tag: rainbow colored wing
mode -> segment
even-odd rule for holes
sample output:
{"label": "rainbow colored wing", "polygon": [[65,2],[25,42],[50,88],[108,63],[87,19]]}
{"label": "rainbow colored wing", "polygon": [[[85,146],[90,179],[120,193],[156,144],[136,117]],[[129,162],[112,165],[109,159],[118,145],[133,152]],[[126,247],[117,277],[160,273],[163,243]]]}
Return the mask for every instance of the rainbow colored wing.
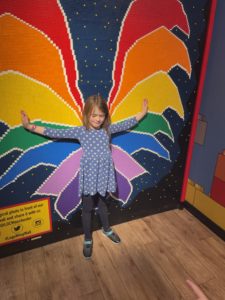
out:
{"label": "rainbow colored wing", "polygon": [[[6,60],[3,68],[8,69],[11,62],[10,48],[17,53],[17,58],[13,63],[11,70],[17,70],[28,76],[48,85],[52,90],[62,96],[62,99],[66,102],[80,115],[83,103],[81,94],[77,85],[78,75],[76,60],[73,49],[71,36],[68,27],[67,19],[59,2],[54,0],[43,3],[39,1],[32,2],[27,0],[22,0],[16,3],[12,0],[1,2],[0,9],[0,13],[4,30],[4,45],[1,49],[5,58],[9,57],[9,61]],[[25,59],[32,59],[31,64],[20,64]],[[25,43],[28,39],[29,43]]]}
{"label": "rainbow colored wing", "polygon": [[79,149],[66,158],[51,175],[38,189],[35,194],[53,195],[57,197],[55,204],[55,208],[62,218],[65,219],[67,218],[69,214],[76,210],[79,206],[81,201],[78,191],[78,181],[79,171],[80,159],[83,153],[81,149]]}
{"label": "rainbow colored wing", "polygon": [[[145,54],[145,57],[135,57],[137,51],[133,51],[133,58],[132,62],[135,63],[135,59],[141,60],[141,64],[136,65],[139,72],[142,68],[146,69],[145,63],[152,62],[156,66],[156,71],[159,70],[160,58],[163,51],[167,51],[168,43],[156,32],[163,29],[163,30],[168,31],[172,29],[176,26],[180,28],[184,33],[189,34],[189,26],[186,14],[185,13],[182,4],[176,0],[165,1],[163,0],[156,1],[142,0],[138,0],[132,2],[123,21],[123,22],[120,32],[120,36],[113,73],[113,87],[110,93],[109,105],[116,102],[118,92],[120,91],[120,86],[124,76],[123,70],[126,63],[126,58],[129,52],[135,47],[137,42],[142,46],[147,44],[147,48],[141,50],[141,55]],[[154,37],[156,40],[155,47],[151,48],[149,43],[154,43]],[[129,75],[136,74],[136,69],[132,69],[132,73]],[[162,49],[162,43],[166,44],[166,48]],[[157,43],[159,37],[161,41],[161,45]],[[168,11],[173,11],[173,14],[168,14]],[[133,26],[134,22],[139,26]],[[151,69],[155,69],[153,65]],[[160,53],[157,53],[159,49]],[[139,80],[135,82],[141,81]]]}
{"label": "rainbow colored wing", "polygon": [[80,144],[70,143],[61,141],[59,142],[48,142],[39,146],[29,149],[21,154],[17,159],[5,172],[1,178],[0,185],[0,189],[4,188],[7,185],[11,183],[16,180],[25,173],[34,168],[42,164],[51,166],[56,167],[69,155],[76,149],[80,148]]}
{"label": "rainbow colored wing", "polygon": [[[78,74],[75,56],[66,17],[58,1],[32,2],[25,0],[18,2],[8,0],[0,3],[0,36],[3,41],[0,51],[0,56],[4,57],[0,69],[0,92],[4,97],[4,104],[0,111],[0,118],[6,129],[1,139],[1,146],[0,159],[8,162],[5,158],[17,150],[17,156],[15,161],[10,160],[2,175],[0,182],[0,189],[3,189],[14,183],[27,173],[39,166],[50,166],[56,169],[65,158],[78,149],[79,145],[66,142],[52,142],[43,137],[30,134],[21,127],[20,112],[21,108],[26,111],[35,124],[58,128],[77,125],[81,125],[81,112],[83,105],[82,97],[77,84],[78,80]],[[45,123],[38,119],[41,115]]]}
{"label": "rainbow colored wing", "polygon": [[[78,179],[79,171],[80,159],[82,155],[82,150],[80,149],[74,152],[63,161],[60,164],[55,170],[37,190],[35,194],[53,195],[58,197],[55,203],[55,208],[58,212],[62,218],[66,219],[68,215],[75,211],[80,206],[81,200],[78,194],[78,185],[79,181]],[[121,201],[124,205],[129,199],[129,197],[132,191],[132,186],[130,183],[131,180],[137,177],[146,172],[146,170],[142,167],[132,158],[125,152],[118,147],[113,146],[112,150],[114,163],[116,168],[116,174],[118,181],[118,189],[116,194],[119,201]]]}
{"label": "rainbow colored wing", "polygon": [[[145,119],[135,128],[137,134],[142,132],[149,136],[149,140],[154,140],[158,147],[151,148],[151,146],[137,146],[136,152],[140,148],[145,148],[162,157],[169,159],[169,154],[162,155],[163,150],[156,136],[158,132],[163,133],[173,139],[173,135],[170,126],[163,113],[169,108],[175,111],[180,118],[184,119],[184,110],[177,86],[169,75],[169,71],[174,67],[178,66],[184,70],[190,77],[191,71],[191,66],[187,48],[183,42],[174,34],[170,31],[177,25],[184,33],[189,34],[188,22],[181,3],[177,1],[156,1],[158,2],[140,0],[132,3],[123,22],[120,35],[113,73],[114,80],[114,84],[110,93],[110,109],[112,116],[112,120],[116,122],[137,114],[142,108],[142,102],[144,98],[149,98],[149,113]],[[174,15],[166,14],[165,6],[173,7]],[[145,15],[147,14],[158,15],[157,10],[160,10],[160,16],[155,19]],[[141,25],[134,28],[131,25],[134,18]],[[151,122],[155,122],[157,117],[158,123],[153,132]],[[143,140],[143,135],[136,135],[136,141]],[[132,35],[128,33],[132,30]],[[152,146],[155,144],[151,142]]]}
{"label": "rainbow colored wing", "polygon": [[[175,111],[179,118],[184,119],[184,110],[178,88],[169,73],[174,68],[178,66],[190,77],[191,71],[191,65],[187,47],[171,30],[177,27],[182,30],[184,34],[189,35],[189,26],[187,18],[181,3],[177,1],[150,1],[140,0],[132,2],[124,19],[120,32],[117,51],[113,71],[113,86],[110,92],[109,103],[113,122],[117,122],[137,114],[142,108],[142,102],[144,98],[149,98],[149,111],[146,117],[130,132],[119,135],[113,138],[112,142],[125,150],[131,155],[143,150],[155,154],[159,157],[170,161],[170,152],[163,146],[158,138],[158,133],[162,133],[168,137],[174,142],[174,136],[169,122],[164,114],[168,108]],[[168,14],[167,9],[173,10],[173,14]],[[138,26],[132,26],[134,19]],[[153,17],[157,14],[157,18]]]}

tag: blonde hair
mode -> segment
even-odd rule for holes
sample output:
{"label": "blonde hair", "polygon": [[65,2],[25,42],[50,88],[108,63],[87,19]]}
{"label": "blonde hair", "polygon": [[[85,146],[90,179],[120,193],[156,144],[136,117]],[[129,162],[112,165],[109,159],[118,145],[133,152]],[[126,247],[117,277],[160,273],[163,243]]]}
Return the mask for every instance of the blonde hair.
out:
{"label": "blonde hair", "polygon": [[108,128],[111,122],[111,121],[108,108],[106,101],[102,98],[102,96],[98,94],[99,95],[93,95],[88,97],[85,103],[85,105],[83,111],[83,125],[87,128],[85,129],[90,129],[90,125],[89,122],[90,116],[94,108],[95,107],[97,107],[103,114],[104,112],[105,117],[104,121],[101,127],[102,128],[104,128],[108,133]]}

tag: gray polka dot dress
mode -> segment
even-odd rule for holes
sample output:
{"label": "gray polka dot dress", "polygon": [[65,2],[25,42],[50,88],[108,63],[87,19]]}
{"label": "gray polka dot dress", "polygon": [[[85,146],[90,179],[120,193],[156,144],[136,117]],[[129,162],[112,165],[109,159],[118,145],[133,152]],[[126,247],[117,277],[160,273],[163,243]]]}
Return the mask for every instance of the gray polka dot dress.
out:
{"label": "gray polka dot dress", "polygon": [[105,129],[91,129],[87,130],[84,126],[73,127],[69,129],[59,129],[45,128],[43,135],[52,138],[60,138],[78,139],[84,152],[80,162],[79,183],[79,195],[94,195],[98,193],[105,197],[106,192],[115,192],[116,188],[115,171],[109,142],[111,134],[127,130],[136,125],[137,121],[135,116],[124,121],[109,125],[109,135]]}

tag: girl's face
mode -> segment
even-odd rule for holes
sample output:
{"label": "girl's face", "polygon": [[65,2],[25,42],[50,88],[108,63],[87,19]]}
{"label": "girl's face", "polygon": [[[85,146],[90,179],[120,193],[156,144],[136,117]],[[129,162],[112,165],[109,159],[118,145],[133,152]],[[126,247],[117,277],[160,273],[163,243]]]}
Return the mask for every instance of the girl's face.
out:
{"label": "girl's face", "polygon": [[95,129],[99,129],[102,125],[104,122],[105,118],[105,114],[96,106],[95,106],[92,111],[89,119],[89,124],[91,128]]}

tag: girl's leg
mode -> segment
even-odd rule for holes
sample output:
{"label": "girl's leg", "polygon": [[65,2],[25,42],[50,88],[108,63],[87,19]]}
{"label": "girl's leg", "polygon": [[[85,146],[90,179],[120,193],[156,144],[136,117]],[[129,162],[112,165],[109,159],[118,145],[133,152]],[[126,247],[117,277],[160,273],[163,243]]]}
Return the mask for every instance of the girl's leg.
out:
{"label": "girl's leg", "polygon": [[106,197],[99,195],[98,200],[98,211],[99,215],[103,228],[103,232],[109,239],[115,243],[119,243],[121,242],[120,238],[117,233],[116,233],[110,228],[109,224],[108,211],[106,203],[105,204]]}
{"label": "girl's leg", "polygon": [[94,201],[92,197],[93,196],[88,195],[82,197],[82,205],[83,203],[82,210],[82,221],[84,234],[85,240],[92,240],[91,225],[91,218],[92,210],[94,205]]}
{"label": "girl's leg", "polygon": [[100,195],[98,197],[97,207],[98,205],[98,212],[103,228],[103,229],[105,232],[110,230],[108,214],[108,209],[106,203],[105,204],[106,197],[104,197]]}

